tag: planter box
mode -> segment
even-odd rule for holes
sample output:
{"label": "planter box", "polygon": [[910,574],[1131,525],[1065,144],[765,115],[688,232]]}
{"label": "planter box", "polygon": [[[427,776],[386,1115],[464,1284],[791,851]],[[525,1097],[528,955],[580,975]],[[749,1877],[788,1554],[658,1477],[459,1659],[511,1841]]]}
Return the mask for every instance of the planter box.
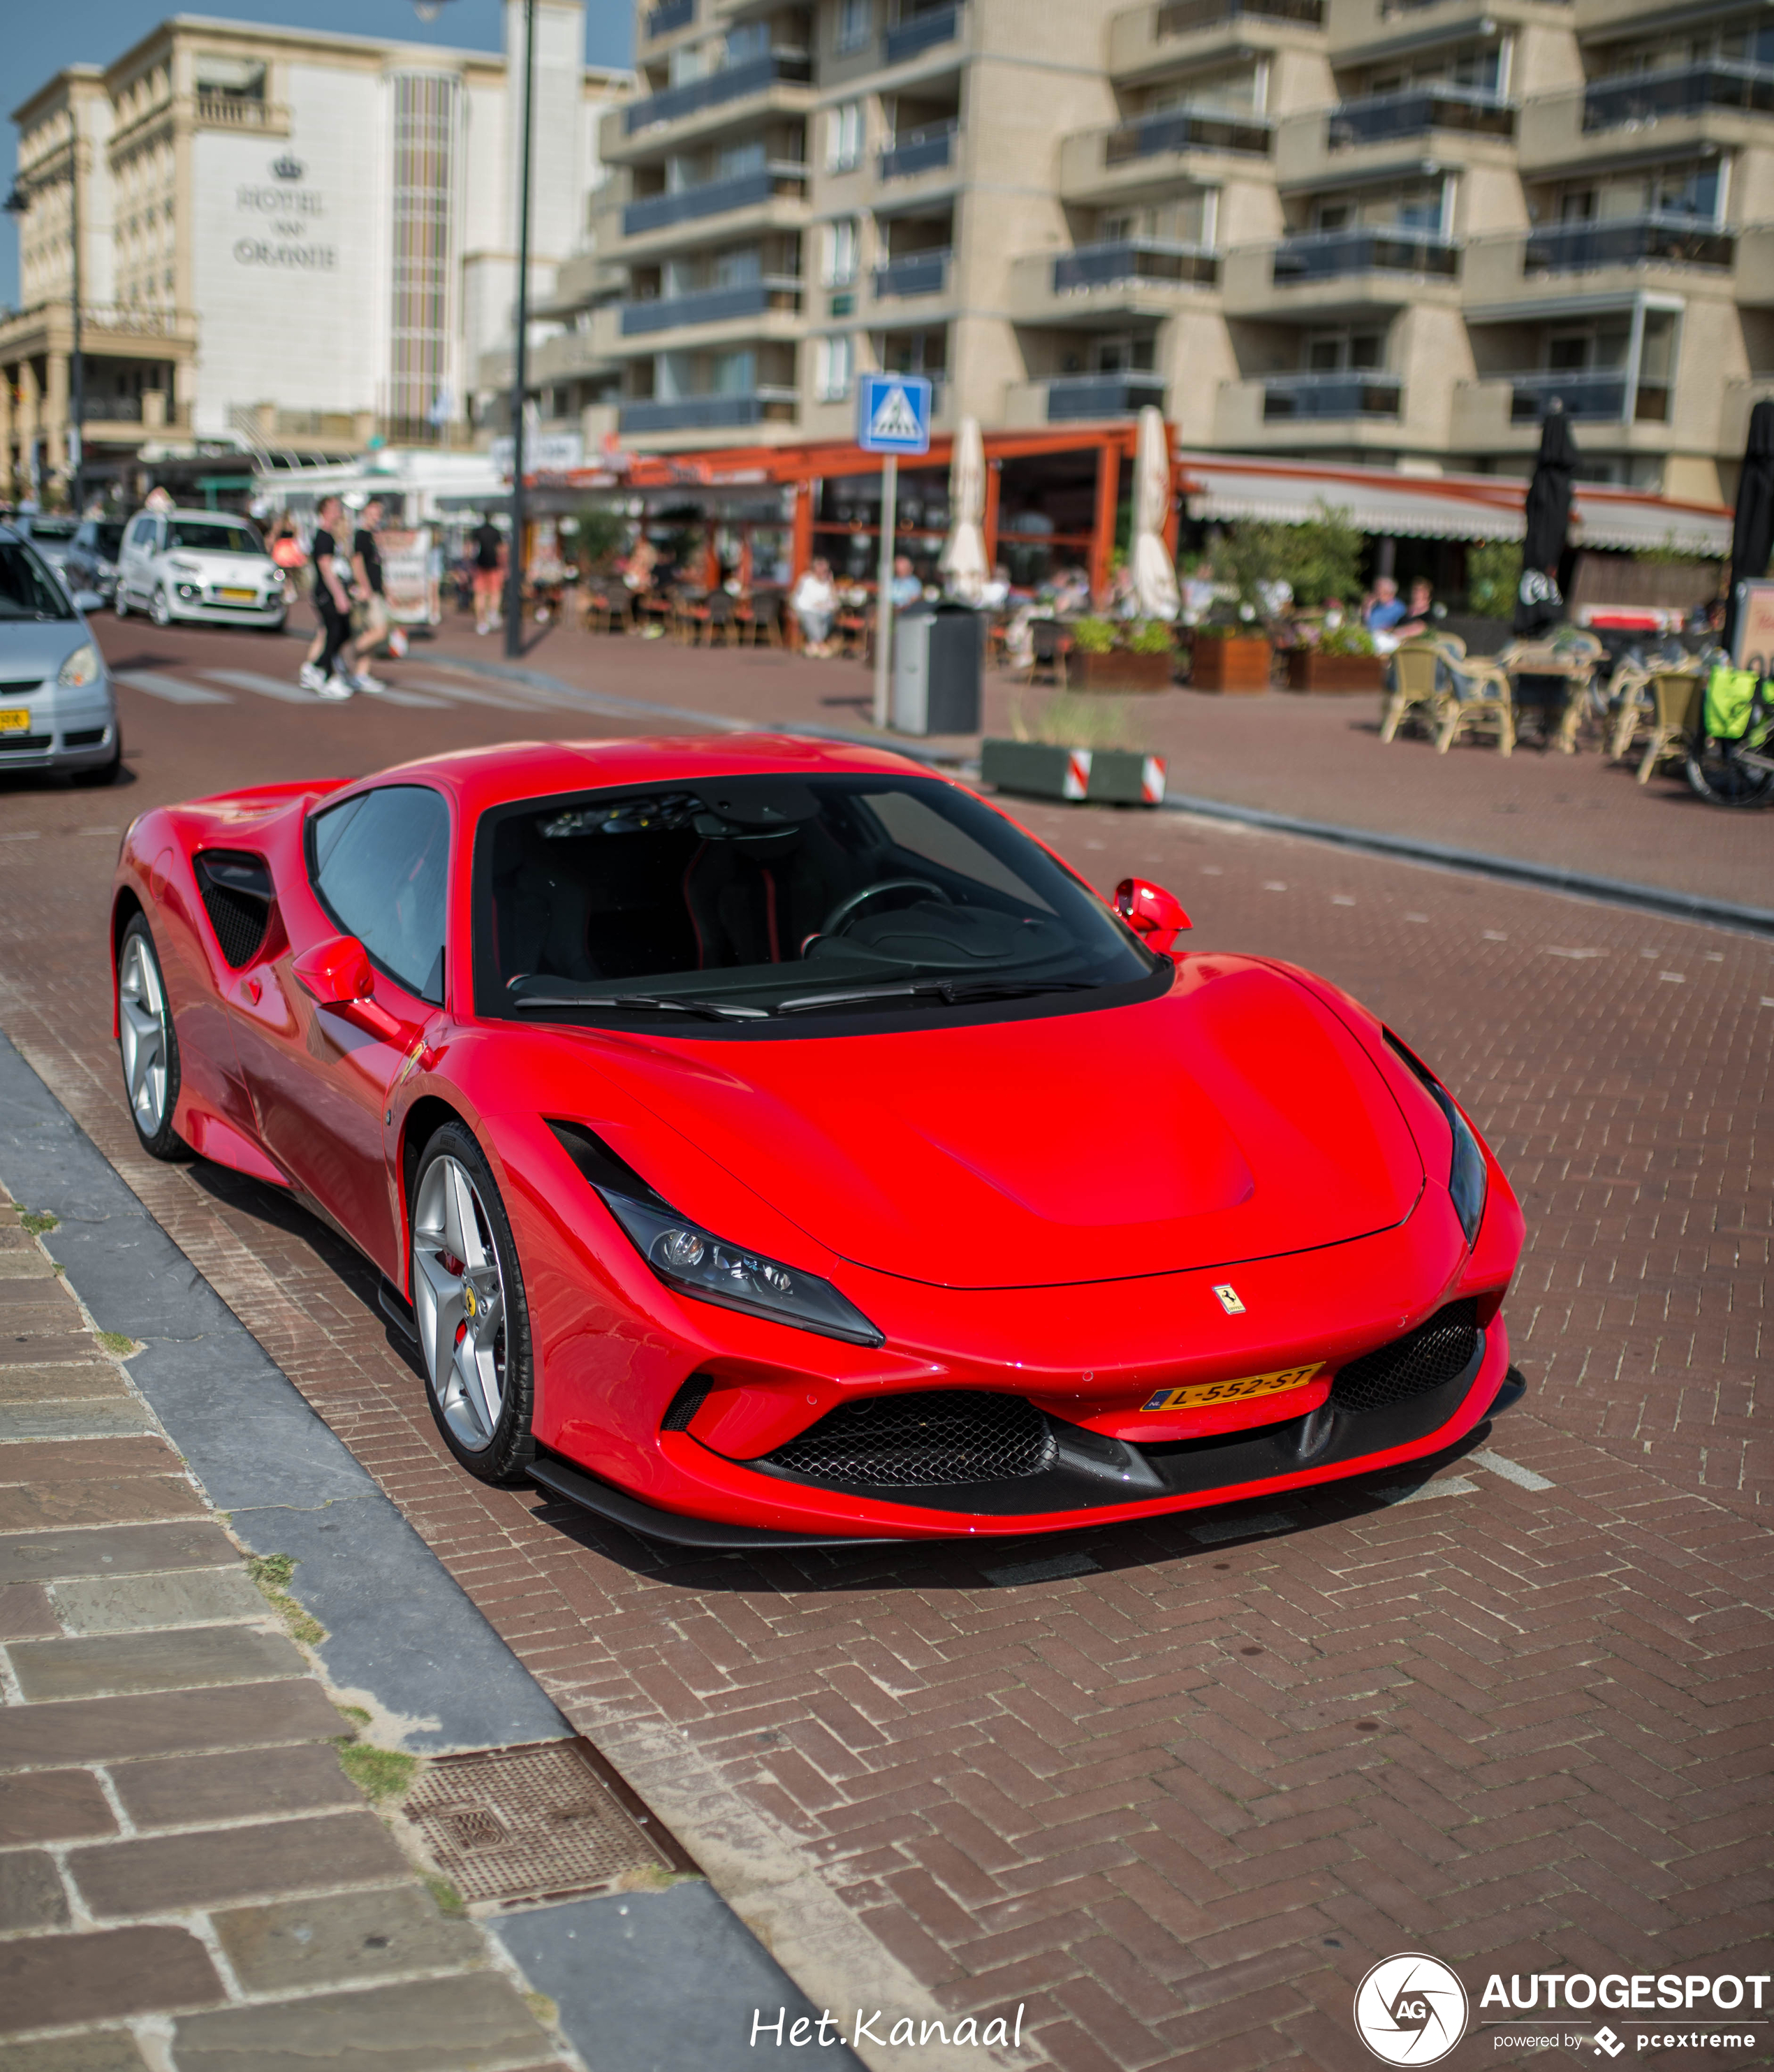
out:
{"label": "planter box", "polygon": [[1316,648],[1307,647],[1291,649],[1287,655],[1287,685],[1292,691],[1320,693],[1378,693],[1383,687],[1384,658],[1378,656],[1322,654]]}
{"label": "planter box", "polygon": [[1165,795],[1165,759],[1126,750],[1075,749],[1043,743],[988,738],[981,746],[981,780],[1008,794],[1039,799],[1134,805],[1159,805]]}
{"label": "planter box", "polygon": [[1195,690],[1226,693],[1249,693],[1268,691],[1272,648],[1267,639],[1245,636],[1218,639],[1197,635],[1193,643],[1191,684]]}
{"label": "planter box", "polygon": [[1074,648],[1067,660],[1067,689],[1090,693],[1163,692],[1172,688],[1174,656],[1170,652],[1148,654],[1116,649],[1107,653],[1085,653]]}

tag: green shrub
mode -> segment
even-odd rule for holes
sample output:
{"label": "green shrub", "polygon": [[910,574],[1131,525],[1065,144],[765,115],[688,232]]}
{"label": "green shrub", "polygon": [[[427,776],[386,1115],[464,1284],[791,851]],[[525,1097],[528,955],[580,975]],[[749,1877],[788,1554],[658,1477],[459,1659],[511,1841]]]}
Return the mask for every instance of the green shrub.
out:
{"label": "green shrub", "polygon": [[1521,553],[1520,542],[1494,541],[1469,545],[1466,557],[1468,606],[1474,615],[1483,617],[1509,617],[1513,614],[1521,575]]}
{"label": "green shrub", "polygon": [[1291,585],[1296,606],[1313,610],[1331,602],[1346,604],[1361,596],[1360,565],[1364,537],[1345,510],[1331,508],[1321,498],[1316,506],[1315,517],[1288,528],[1281,575]]}
{"label": "green shrub", "polygon": [[1175,643],[1172,626],[1162,620],[1154,619],[1139,623],[1133,628],[1127,643],[1129,652],[1142,655],[1167,654],[1172,652]]}
{"label": "green shrub", "polygon": [[1372,635],[1357,623],[1346,621],[1340,626],[1324,627],[1317,643],[1318,652],[1326,656],[1373,656],[1378,652]]}
{"label": "green shrub", "polygon": [[[1217,578],[1236,592],[1234,617],[1242,617],[1242,607],[1248,607],[1259,619],[1266,614],[1263,586],[1288,578],[1288,562],[1294,528],[1273,521],[1244,520],[1231,524],[1214,548],[1213,560]],[[1223,601],[1215,606],[1216,615],[1224,615]]]}
{"label": "green shrub", "polygon": [[1112,622],[1101,618],[1088,617],[1075,621],[1070,627],[1071,639],[1078,652],[1092,655],[1109,653],[1115,648],[1116,628]]}

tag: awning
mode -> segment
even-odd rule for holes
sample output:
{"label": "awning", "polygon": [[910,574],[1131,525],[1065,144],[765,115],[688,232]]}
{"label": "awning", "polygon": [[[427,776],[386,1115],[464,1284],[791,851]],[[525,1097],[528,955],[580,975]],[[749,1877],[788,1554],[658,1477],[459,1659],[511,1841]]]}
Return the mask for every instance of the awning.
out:
{"label": "awning", "polygon": [[[1525,479],[1495,476],[1407,475],[1391,469],[1306,465],[1185,452],[1177,456],[1189,514],[1197,520],[1225,522],[1243,519],[1297,524],[1312,520],[1321,505],[1344,513],[1361,532],[1375,536],[1518,541],[1524,532]],[[1726,507],[1677,502],[1645,492],[1578,483],[1574,495],[1571,531],[1573,545],[1632,550],[1668,549],[1705,557],[1724,557],[1729,553],[1732,518]]]}

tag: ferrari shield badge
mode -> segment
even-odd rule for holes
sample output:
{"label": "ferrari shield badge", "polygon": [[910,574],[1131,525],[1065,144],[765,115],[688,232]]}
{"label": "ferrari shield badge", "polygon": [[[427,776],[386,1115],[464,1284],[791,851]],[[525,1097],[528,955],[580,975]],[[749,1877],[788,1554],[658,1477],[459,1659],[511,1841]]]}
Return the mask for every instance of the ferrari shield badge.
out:
{"label": "ferrari shield badge", "polygon": [[1246,1306],[1234,1288],[1229,1284],[1214,1285],[1213,1293],[1227,1315],[1238,1315],[1244,1314]]}

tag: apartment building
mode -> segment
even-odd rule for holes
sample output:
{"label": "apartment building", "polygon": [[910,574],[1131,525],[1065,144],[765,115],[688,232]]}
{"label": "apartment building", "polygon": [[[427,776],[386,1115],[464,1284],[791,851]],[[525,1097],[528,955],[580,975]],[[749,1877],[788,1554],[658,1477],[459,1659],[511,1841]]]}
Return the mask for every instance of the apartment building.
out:
{"label": "apartment building", "polygon": [[548,401],[626,445],[664,450],[844,437],[859,370],[918,370],[937,383],[937,423],[1027,428],[1117,418],[1160,403],[1185,446],[1435,471],[1526,473],[1550,403],[1571,413],[1591,477],[1699,501],[1731,493],[1751,401],[1774,389],[1774,7],[1727,0],[659,0],[637,12],[638,97],[605,117],[602,155],[614,178],[599,208],[596,254],[552,313],[571,340],[570,372]]}
{"label": "apartment building", "polygon": [[[18,108],[22,308],[0,319],[0,495],[55,495],[68,487],[75,228],[78,223],[86,475],[90,484],[118,482],[134,456],[200,447],[359,450],[372,437],[437,443],[471,435],[467,413],[479,358],[507,332],[515,282],[524,6],[507,0],[505,53],[466,51],[377,38],[309,33],[179,14],[162,22],[108,66],[76,65],[56,75]],[[536,35],[536,133],[532,229],[532,279],[542,288],[586,239],[585,198],[602,187],[598,119],[629,88],[627,73],[585,66],[582,0],[540,0]]]}

